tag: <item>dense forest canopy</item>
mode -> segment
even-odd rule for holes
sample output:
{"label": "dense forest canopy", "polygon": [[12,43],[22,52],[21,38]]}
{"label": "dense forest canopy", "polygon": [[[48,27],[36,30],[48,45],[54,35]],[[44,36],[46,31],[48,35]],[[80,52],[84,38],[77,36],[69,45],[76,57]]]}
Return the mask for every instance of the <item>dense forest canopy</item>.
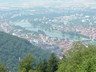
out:
{"label": "dense forest canopy", "polygon": [[[41,61],[41,58],[39,62],[39,63],[35,69],[33,66],[34,62],[34,58],[33,58],[29,55],[27,55],[25,59],[21,61],[18,69],[19,72],[23,71],[24,72],[96,72],[96,46],[92,45],[89,45],[87,46],[79,42],[76,42],[70,50],[66,53],[65,52],[65,57],[64,55],[62,60],[60,60],[57,58],[56,57],[54,54],[55,53],[52,53],[50,58],[47,62],[46,60]],[[30,62],[32,63],[29,63]]]}
{"label": "dense forest canopy", "polygon": [[36,63],[38,63],[39,58],[45,59],[49,59],[51,53],[48,51],[42,50],[42,49],[31,44],[31,43],[24,39],[20,38],[19,38],[15,36],[10,35],[3,32],[0,32],[0,58],[2,63],[6,65],[5,66],[9,68],[11,70],[13,71],[11,72],[16,72],[18,67],[19,62],[19,58],[22,60],[25,58],[26,54],[30,53],[36,60]]}
{"label": "dense forest canopy", "polygon": [[71,50],[66,53],[67,56],[63,58],[60,62],[59,66],[57,67],[59,67],[57,71],[58,72],[95,72],[96,70],[96,46],[92,45],[89,45],[87,46],[79,42],[76,42],[74,45],[74,46]]}

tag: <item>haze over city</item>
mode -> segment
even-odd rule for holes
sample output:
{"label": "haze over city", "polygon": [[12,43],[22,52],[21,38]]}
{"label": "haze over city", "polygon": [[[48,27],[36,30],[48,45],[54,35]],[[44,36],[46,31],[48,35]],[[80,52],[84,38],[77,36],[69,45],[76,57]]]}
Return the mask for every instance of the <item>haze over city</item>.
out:
{"label": "haze over city", "polygon": [[96,0],[0,0],[0,72],[95,72],[96,70]]}
{"label": "haze over city", "polygon": [[4,9],[11,7],[15,7],[28,8],[40,6],[47,7],[56,7],[57,5],[57,7],[61,6],[59,7],[63,6],[64,8],[64,4],[67,3],[67,5],[70,5],[70,3],[74,3],[75,4],[80,3],[86,5],[94,3],[95,5],[96,1],[94,0],[78,0],[80,1],[76,0],[9,0],[3,1],[5,0],[0,0],[0,8],[6,8]]}

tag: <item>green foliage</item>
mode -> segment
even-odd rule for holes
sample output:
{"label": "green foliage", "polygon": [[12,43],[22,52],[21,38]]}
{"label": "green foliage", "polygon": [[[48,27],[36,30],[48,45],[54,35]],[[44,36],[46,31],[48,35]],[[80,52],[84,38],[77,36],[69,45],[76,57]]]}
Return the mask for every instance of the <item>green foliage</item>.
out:
{"label": "green foliage", "polygon": [[21,60],[18,70],[18,72],[29,72],[30,70],[34,70],[35,60],[29,53],[22,62]]}
{"label": "green foliage", "polygon": [[33,56],[32,58],[32,56],[28,54],[22,62],[21,60],[18,70],[18,72],[55,72],[58,68],[58,58],[54,55],[56,54],[52,53],[50,59],[47,61],[45,58],[42,62],[41,58],[36,68],[35,63]]}
{"label": "green foliage", "polygon": [[48,63],[46,59],[44,59],[43,62],[43,72],[47,72]]}
{"label": "green foliage", "polygon": [[51,53],[45,50],[43,50],[40,48],[31,44],[31,43],[24,39],[20,38],[19,38],[15,36],[10,35],[3,32],[0,32],[0,53],[1,63],[2,61],[5,65],[5,66],[9,67],[9,69],[13,72],[17,72],[17,68],[19,64],[19,57],[22,59],[24,59],[27,53],[28,53],[32,54],[35,59],[36,59],[36,63],[38,63],[39,58],[48,59],[49,59]]}
{"label": "green foliage", "polygon": [[8,72],[8,68],[5,67],[4,64],[0,64],[0,72]]}
{"label": "green foliage", "polygon": [[37,67],[37,71],[40,72],[47,72],[47,70],[48,64],[46,60],[44,58],[43,63],[40,58],[40,61]]}
{"label": "green foliage", "polygon": [[33,70],[29,70],[29,72],[37,72],[39,71]]}
{"label": "green foliage", "polygon": [[78,41],[79,42],[74,43],[73,47],[70,49],[71,53],[75,53],[75,51],[78,52],[76,51],[80,51],[85,48],[85,45]]}
{"label": "green foliage", "polygon": [[59,66],[59,70],[58,68],[57,72],[96,72],[96,46],[91,45],[87,45],[89,46],[87,47],[81,43],[78,42],[74,44],[74,48],[70,50],[72,51],[68,52],[69,53],[69,57],[68,55],[67,60],[62,60],[62,61]]}
{"label": "green foliage", "polygon": [[58,68],[58,60],[54,53],[52,53],[50,58],[48,62],[48,65],[47,72],[55,72]]}
{"label": "green foliage", "polygon": [[41,60],[41,58],[37,67],[38,72],[43,72],[43,64]]}

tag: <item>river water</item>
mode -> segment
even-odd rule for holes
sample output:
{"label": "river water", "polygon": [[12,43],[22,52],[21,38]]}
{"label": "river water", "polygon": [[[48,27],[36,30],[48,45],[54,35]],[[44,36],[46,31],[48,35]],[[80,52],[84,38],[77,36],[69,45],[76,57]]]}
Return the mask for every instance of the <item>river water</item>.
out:
{"label": "river water", "polygon": [[63,38],[62,34],[60,34],[48,31],[38,28],[34,28],[26,19],[26,21],[22,20],[23,21],[15,22],[14,21],[14,25],[19,26],[26,29],[27,30],[38,32],[38,30],[41,30],[42,31],[47,35],[51,37],[55,37],[63,39],[64,37]]}

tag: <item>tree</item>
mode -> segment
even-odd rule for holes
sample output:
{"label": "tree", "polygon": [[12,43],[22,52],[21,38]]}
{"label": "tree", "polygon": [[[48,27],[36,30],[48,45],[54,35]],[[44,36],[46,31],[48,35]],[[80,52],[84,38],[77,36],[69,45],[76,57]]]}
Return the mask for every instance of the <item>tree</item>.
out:
{"label": "tree", "polygon": [[58,60],[54,53],[52,53],[50,58],[48,62],[48,65],[47,72],[55,72],[58,68]]}
{"label": "tree", "polygon": [[22,62],[21,60],[18,70],[18,72],[29,72],[30,70],[34,70],[34,67],[35,63],[34,65],[35,60],[29,53]]}
{"label": "tree", "polygon": [[43,72],[47,72],[48,63],[46,59],[44,59],[43,62]]}
{"label": "tree", "polygon": [[39,72],[43,72],[43,64],[41,60],[41,57],[39,63],[37,66],[37,71]]}
{"label": "tree", "polygon": [[74,53],[73,51],[69,51],[71,52],[71,55],[67,57],[67,61],[64,61],[63,59],[63,63],[60,64],[58,69],[57,72],[96,72],[96,46],[92,45],[88,45],[88,47],[86,47],[82,46],[81,42],[80,44],[75,46],[75,47],[79,47],[81,49],[75,48],[74,49]]}
{"label": "tree", "polygon": [[38,72],[47,72],[47,64],[48,64],[45,58],[42,63],[41,59],[40,58],[40,61],[37,67]]}

